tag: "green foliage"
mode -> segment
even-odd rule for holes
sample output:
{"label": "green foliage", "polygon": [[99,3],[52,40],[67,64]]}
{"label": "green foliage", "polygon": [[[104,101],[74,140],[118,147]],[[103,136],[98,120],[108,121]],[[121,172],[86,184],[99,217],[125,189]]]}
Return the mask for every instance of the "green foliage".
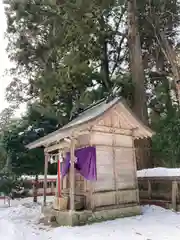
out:
{"label": "green foliage", "polygon": [[[0,119],[0,127],[3,137],[0,164],[4,165],[5,158],[9,157],[11,161],[13,170],[18,174],[36,174],[43,171],[43,149],[36,149],[28,152],[24,146],[29,143],[65,124],[82,108],[108,95],[115,88],[119,89],[118,94],[127,99],[129,104],[133,106],[134,98],[134,87],[139,87],[139,94],[143,88],[139,86],[133,86],[131,76],[129,72],[129,63],[127,27],[127,0],[83,0],[70,0],[66,1],[46,0],[22,1],[6,0],[7,31],[8,45],[7,51],[10,58],[17,64],[11,71],[13,79],[7,89],[7,100],[12,103],[11,107],[2,112]],[[178,119],[177,115],[170,116],[176,111],[175,102],[171,95],[173,87],[170,83],[172,71],[162,52],[156,35],[159,31],[163,31],[172,46],[176,47],[176,28],[179,23],[179,4],[177,0],[169,1],[156,0],[148,1],[138,0],[137,4],[138,10],[138,26],[140,33],[143,61],[146,78],[147,101],[151,114],[151,122],[157,133],[153,140],[153,149],[158,156],[167,163],[170,158],[175,165],[178,160],[178,148],[173,140],[176,136],[175,131],[171,130]],[[39,100],[30,106],[27,113],[24,117],[13,122],[10,120],[18,103],[34,99]],[[173,155],[175,148],[177,152]]]}
{"label": "green foliage", "polygon": [[29,143],[53,131],[57,129],[57,121],[53,119],[50,119],[38,112],[33,108],[33,105],[30,105],[27,114],[22,118],[10,126],[3,133],[3,146],[7,153],[10,158],[11,162],[12,171],[18,175],[26,174],[33,175],[43,173],[44,167],[44,151],[40,148],[28,151],[25,146]]}
{"label": "green foliage", "polygon": [[173,115],[169,116],[167,116],[159,122],[156,133],[152,140],[153,145],[153,150],[154,154],[158,160],[159,161],[155,163],[158,165],[162,164],[167,167],[180,167],[180,133],[179,135],[180,129],[180,113],[178,112]]}
{"label": "green foliage", "polygon": [[[64,2],[43,0],[27,1],[18,1],[6,0],[6,13],[8,21],[7,37],[9,42],[8,51],[9,56],[17,63],[17,69],[12,69],[13,76],[17,75],[11,83],[7,90],[7,96],[9,101],[16,100],[21,101],[37,97],[43,102],[43,106],[50,114],[57,115],[61,125],[70,118],[72,108],[76,105],[80,102],[86,105],[86,100],[94,101],[94,93],[97,93],[95,98],[101,98],[111,91],[119,77],[129,70],[126,63],[128,50],[126,30],[126,14],[127,8],[126,1],[120,0],[92,1],[87,0],[83,1],[76,0],[62,1]],[[175,44],[174,37],[176,34],[175,28],[178,24],[179,19],[178,15],[179,7],[178,1],[159,1],[137,1],[138,11],[138,22],[140,33],[143,52],[143,58],[144,66],[148,73],[154,68],[158,68],[159,57],[162,53],[155,35],[154,25],[163,30],[167,36],[170,36],[171,43]],[[163,68],[167,75],[171,75],[171,70],[166,61],[162,60]],[[153,83],[148,81],[146,88],[155,87],[155,79]],[[151,101],[152,97],[150,97],[150,107],[154,107],[155,103]],[[155,89],[153,95],[161,94]],[[129,88],[124,96],[130,95]],[[124,87],[128,84],[124,78]],[[99,86],[99,92],[93,90]],[[26,78],[26,84],[22,79]],[[90,87],[93,91],[89,91]]]}
{"label": "green foliage", "polygon": [[17,176],[12,173],[13,172],[7,171],[5,172],[1,172],[0,175],[0,192],[6,194],[4,195],[9,196],[13,189],[14,189],[18,186],[20,182],[17,178]]}
{"label": "green foliage", "polygon": [[[16,2],[9,0],[6,3],[6,13],[8,21],[8,25],[7,34],[9,42],[8,51],[10,58],[16,62],[18,67],[16,72],[13,68],[13,75],[17,74],[19,76],[12,81],[7,90],[7,97],[9,101],[15,100],[20,101],[24,100],[24,95],[33,98],[37,96],[43,103],[44,107],[53,109],[55,114],[58,113],[60,124],[64,123],[62,119],[65,116],[69,119],[72,108],[82,100],[84,96],[92,92],[87,89],[99,86],[103,90],[99,96],[104,95],[112,90],[117,75],[121,72],[122,53],[122,48],[127,33],[121,27],[124,21],[123,17],[125,10],[125,1],[121,0],[95,1],[76,1],[72,0],[61,3],[54,1],[40,0]],[[27,85],[22,81],[22,77],[27,78]]]}

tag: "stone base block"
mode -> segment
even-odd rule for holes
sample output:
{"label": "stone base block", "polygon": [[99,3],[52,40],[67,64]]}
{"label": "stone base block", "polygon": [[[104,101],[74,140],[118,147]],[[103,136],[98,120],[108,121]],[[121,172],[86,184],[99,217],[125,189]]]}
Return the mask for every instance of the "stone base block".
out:
{"label": "stone base block", "polygon": [[134,206],[130,206],[118,208],[102,210],[93,212],[91,211],[77,211],[73,212],[69,211],[59,211],[52,209],[52,208],[48,210],[47,207],[43,207],[43,212],[45,216],[51,218],[56,219],[57,224],[60,226],[77,226],[99,222],[110,220],[113,220],[117,218],[129,217],[132,216],[139,215],[141,214],[141,210],[140,206],[136,205]]}

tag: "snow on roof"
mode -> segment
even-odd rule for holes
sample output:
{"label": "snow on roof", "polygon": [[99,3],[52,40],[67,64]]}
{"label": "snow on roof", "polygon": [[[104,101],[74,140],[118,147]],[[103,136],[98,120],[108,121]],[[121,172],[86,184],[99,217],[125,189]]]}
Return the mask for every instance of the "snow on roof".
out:
{"label": "snow on roof", "polygon": [[137,176],[138,178],[147,177],[180,177],[180,168],[166,168],[158,167],[160,168],[155,168],[139,170],[137,172]]}
{"label": "snow on roof", "polygon": [[[23,179],[30,180],[34,180],[35,178],[35,176],[28,176],[24,175],[20,177]],[[47,175],[47,179],[52,180],[53,180],[57,178],[57,175]],[[38,178],[40,180],[44,180],[44,175],[39,175]]]}

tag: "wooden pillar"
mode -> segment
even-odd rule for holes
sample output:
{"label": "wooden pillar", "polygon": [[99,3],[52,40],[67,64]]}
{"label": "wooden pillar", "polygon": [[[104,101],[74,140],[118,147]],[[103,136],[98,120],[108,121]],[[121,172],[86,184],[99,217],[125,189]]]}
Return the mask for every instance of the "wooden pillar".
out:
{"label": "wooden pillar", "polygon": [[138,205],[140,202],[139,192],[139,188],[137,174],[137,166],[136,157],[135,146],[134,142],[135,140],[134,133],[135,129],[133,129],[132,132],[132,152],[133,156],[131,157],[133,157],[134,173],[134,178],[136,190],[136,196]]}
{"label": "wooden pillar", "polygon": [[63,182],[62,173],[61,175],[62,171],[63,158],[62,158],[63,156],[62,152],[63,153],[62,151],[64,150],[60,149],[59,152],[60,168],[60,184],[61,194],[63,190]]}
{"label": "wooden pillar", "polygon": [[152,197],[152,191],[151,182],[152,181],[148,180],[148,198],[151,199]]}
{"label": "wooden pillar", "polygon": [[70,210],[73,211],[75,210],[75,170],[74,166],[75,156],[74,154],[75,150],[75,139],[73,139],[71,140],[70,153],[70,164],[71,162],[70,167]]}
{"label": "wooden pillar", "polygon": [[178,188],[177,181],[172,181],[172,207],[175,212],[177,209],[177,196]]}
{"label": "wooden pillar", "polygon": [[44,206],[46,206],[46,202],[47,188],[47,179],[48,167],[48,163],[49,155],[46,151],[45,153],[45,157],[44,170],[44,187],[43,185],[44,191],[44,198],[43,203],[44,201]]}
{"label": "wooden pillar", "polygon": [[[63,189],[66,190],[67,190],[68,186],[68,174],[66,174],[63,179]],[[69,148],[64,148],[63,151],[63,157],[66,158],[66,154],[69,150]],[[65,190],[65,192],[66,192],[66,191]]]}
{"label": "wooden pillar", "polygon": [[114,185],[114,190],[116,191],[115,196],[115,202],[117,206],[119,203],[118,191],[117,182],[118,177],[117,175],[116,160],[117,162],[116,156],[115,143],[116,139],[115,132],[112,128],[112,139],[113,137],[112,142],[112,153],[113,165],[113,169]]}

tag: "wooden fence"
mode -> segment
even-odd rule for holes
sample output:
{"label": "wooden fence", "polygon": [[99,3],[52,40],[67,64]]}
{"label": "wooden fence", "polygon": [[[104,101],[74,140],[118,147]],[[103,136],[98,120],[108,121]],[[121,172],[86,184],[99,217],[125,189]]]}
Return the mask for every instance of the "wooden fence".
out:
{"label": "wooden fence", "polygon": [[171,208],[175,210],[180,210],[180,177],[141,177],[143,178],[138,178],[139,191],[140,199],[141,204],[153,204],[161,206],[167,208]]}
{"label": "wooden fence", "polygon": [[135,148],[135,153],[136,157],[137,167],[138,170],[143,169],[152,168],[153,166],[153,161],[151,145],[151,140],[149,139],[137,139],[139,140],[135,140],[134,144]]}

